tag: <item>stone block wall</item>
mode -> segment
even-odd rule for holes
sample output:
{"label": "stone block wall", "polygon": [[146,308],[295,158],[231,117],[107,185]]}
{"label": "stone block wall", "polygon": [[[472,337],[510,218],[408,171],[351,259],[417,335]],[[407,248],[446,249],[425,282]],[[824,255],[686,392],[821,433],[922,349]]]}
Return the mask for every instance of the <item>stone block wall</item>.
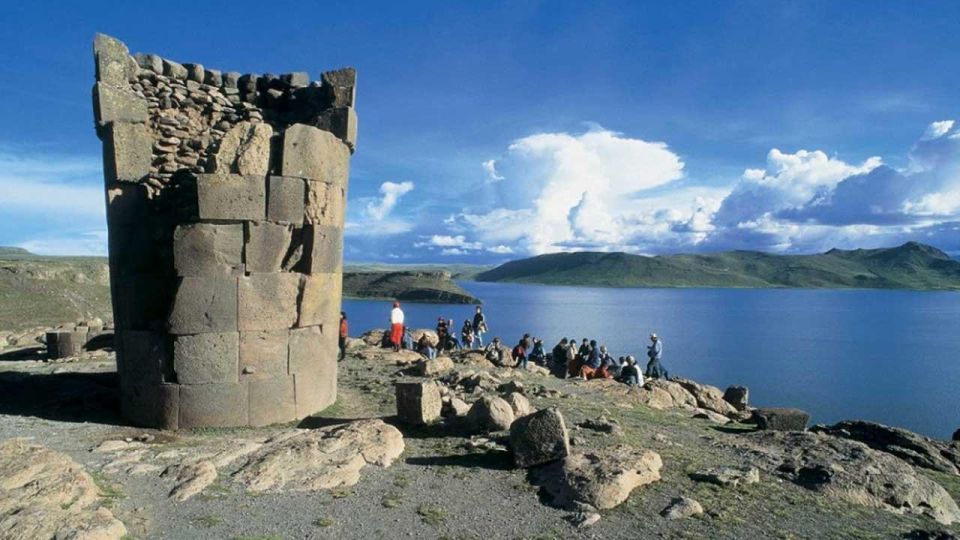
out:
{"label": "stone block wall", "polygon": [[306,73],[244,75],[180,63],[151,54],[131,54],[120,40],[97,34],[94,44],[96,71],[93,99],[97,133],[103,143],[111,281],[123,414],[136,424],[173,429],[206,426],[257,426],[299,419],[331,405],[336,398],[337,342],[341,296],[342,242],[350,157],[356,145],[355,72],[351,67],[325,73],[312,83]]}

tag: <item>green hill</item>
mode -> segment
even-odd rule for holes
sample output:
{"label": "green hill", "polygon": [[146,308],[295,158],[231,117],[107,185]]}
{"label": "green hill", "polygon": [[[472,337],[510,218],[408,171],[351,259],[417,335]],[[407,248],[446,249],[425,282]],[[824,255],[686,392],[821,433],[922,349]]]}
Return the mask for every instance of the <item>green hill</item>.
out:
{"label": "green hill", "polygon": [[786,287],[811,288],[960,289],[960,263],[936,248],[914,242],[891,248],[846,250],[834,249],[822,254],[802,255],[778,255],[747,251],[737,251],[698,255],[667,255],[651,257],[619,253],[582,252],[550,254],[509,262],[477,276],[477,281],[490,281],[614,287]]}
{"label": "green hill", "polygon": [[344,272],[343,277],[343,296],[359,298],[369,298],[392,299],[411,302],[469,304],[479,303],[480,301],[452,281],[450,272],[432,272],[395,271],[391,272]]}

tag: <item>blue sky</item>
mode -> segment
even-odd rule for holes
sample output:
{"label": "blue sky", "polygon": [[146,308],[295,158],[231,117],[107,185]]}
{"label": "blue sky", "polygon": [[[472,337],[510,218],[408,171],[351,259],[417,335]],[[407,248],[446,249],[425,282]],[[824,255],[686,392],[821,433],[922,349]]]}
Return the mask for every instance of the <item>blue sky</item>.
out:
{"label": "blue sky", "polygon": [[892,245],[914,238],[960,253],[960,124],[954,125],[960,103],[960,2],[842,2],[420,2],[264,3],[172,1],[157,7],[133,2],[23,3],[7,6],[0,22],[0,44],[6,52],[0,75],[0,245],[21,245],[44,253],[105,253],[99,142],[93,131],[89,96],[93,77],[91,42],[95,31],[115,35],[133,50],[240,72],[320,71],[349,64],[358,68],[359,145],[352,163],[345,255],[348,261],[443,262],[493,262],[557,250],[622,250],[645,254],[743,249],[789,252]]}

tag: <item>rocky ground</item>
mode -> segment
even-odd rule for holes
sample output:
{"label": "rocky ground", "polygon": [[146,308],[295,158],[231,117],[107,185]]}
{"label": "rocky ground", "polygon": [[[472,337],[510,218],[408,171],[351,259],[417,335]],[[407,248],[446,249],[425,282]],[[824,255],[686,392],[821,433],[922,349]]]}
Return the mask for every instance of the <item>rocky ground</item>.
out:
{"label": "rocky ground", "polygon": [[[959,446],[872,424],[849,423],[803,432],[760,430],[718,390],[688,381],[658,382],[636,390],[608,381],[562,380],[540,370],[524,371],[491,365],[474,353],[423,365],[412,352],[391,353],[360,340],[351,341],[351,354],[341,363],[339,400],[333,407],[298,424],[258,429],[206,429],[172,433],[126,426],[117,414],[116,377],[112,353],[100,351],[52,363],[22,341],[0,355],[0,538],[379,538],[383,537],[466,538],[892,538],[960,534]],[[526,468],[516,467],[517,434],[497,430],[535,409],[563,418],[570,444],[548,448],[569,456]],[[436,386],[446,418],[424,425],[411,425],[397,418],[395,382],[426,382]],[[528,415],[513,428],[537,438],[552,436],[534,432]]]}

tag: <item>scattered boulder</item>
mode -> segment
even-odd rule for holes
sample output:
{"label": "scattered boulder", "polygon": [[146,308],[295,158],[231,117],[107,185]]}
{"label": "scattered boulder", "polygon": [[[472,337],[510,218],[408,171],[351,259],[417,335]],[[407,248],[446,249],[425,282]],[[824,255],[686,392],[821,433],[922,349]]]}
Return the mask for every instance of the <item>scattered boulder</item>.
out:
{"label": "scattered boulder", "polygon": [[636,488],[659,480],[663,463],[658,453],[649,450],[637,451],[621,445],[598,453],[576,454],[569,456],[562,461],[547,466],[538,471],[544,488],[554,498],[554,502],[565,508],[577,509],[586,505],[598,509],[612,509],[627,499],[632,491]]}
{"label": "scattered boulder", "polygon": [[535,410],[526,397],[522,393],[516,392],[512,392],[504,396],[505,401],[510,404],[514,414],[514,418],[520,418],[532,414]]}
{"label": "scattered boulder", "polygon": [[169,497],[179,502],[185,501],[200,493],[217,479],[217,468],[208,460],[199,460],[178,465],[172,465],[162,472],[160,477],[174,477],[177,483],[169,493]]}
{"label": "scattered boulder", "polygon": [[453,362],[449,357],[441,356],[434,359],[420,359],[415,365],[415,373],[420,376],[432,377],[446,372],[452,370],[454,366]]}
{"label": "scattered boulder", "polygon": [[367,346],[374,347],[382,347],[385,343],[387,334],[385,330],[371,330],[361,335],[360,338]]}
{"label": "scattered boulder", "polygon": [[811,430],[829,435],[859,441],[874,449],[891,454],[916,466],[957,475],[960,464],[960,451],[952,446],[917,434],[901,428],[891,427],[872,422],[855,420],[841,422],[828,427],[816,427]]}
{"label": "scattered boulder", "polygon": [[724,487],[738,487],[759,482],[759,470],[755,467],[717,467],[696,472],[691,474],[691,478],[696,481],[712,483]]}
{"label": "scattered boulder", "polygon": [[673,499],[670,503],[660,514],[670,520],[680,519],[702,515],[704,510],[701,504],[696,500],[683,496],[681,496]]}
{"label": "scattered boulder", "polygon": [[754,416],[759,430],[788,431],[803,431],[805,430],[810,418],[809,414],[802,410],[793,408],[759,408],[754,411]]}
{"label": "scattered boulder", "polygon": [[677,383],[690,393],[695,398],[697,406],[725,415],[729,415],[736,412],[734,406],[724,400],[724,394],[719,388],[698,383],[689,379],[675,378],[672,381]]}
{"label": "scattered boulder", "polygon": [[359,480],[361,471],[367,464],[388,467],[404,450],[404,441],[400,431],[378,419],[361,420],[314,430],[293,430],[268,440],[263,447],[249,457],[245,464],[234,474],[234,478],[246,487],[249,492],[286,491],[314,491],[355,485]]}
{"label": "scattered boulder", "polygon": [[407,423],[418,425],[428,424],[440,418],[442,407],[441,396],[437,385],[432,382],[398,382],[395,386],[397,413],[400,420]]}
{"label": "scattered boulder", "polygon": [[926,515],[943,524],[949,525],[960,520],[960,509],[944,488],[903,461],[889,454],[875,450],[860,442],[817,433],[796,431],[789,432],[761,431],[732,439],[732,443],[748,456],[751,462],[770,473],[787,479],[801,486],[850,503],[902,513]]}
{"label": "scattered boulder", "polygon": [[596,419],[589,419],[578,424],[579,427],[609,434],[620,434],[622,430],[618,423],[614,420],[608,420],[605,416],[601,416]]}
{"label": "scattered boulder", "polygon": [[692,417],[695,418],[706,419],[718,425],[724,425],[730,422],[731,419],[723,415],[707,409],[697,408]]}
{"label": "scattered boulder", "polygon": [[81,466],[66,455],[21,438],[14,438],[0,444],[0,530],[5,535],[12,532],[11,538],[60,538],[119,539],[127,535],[127,530],[123,523],[114,517],[108,508],[101,507],[98,489],[92,478]]}
{"label": "scattered boulder", "polygon": [[730,404],[738,411],[743,411],[748,407],[749,391],[747,387],[741,386],[730,386],[723,392],[723,400]]}
{"label": "scattered boulder", "polygon": [[523,383],[518,381],[512,381],[512,380],[501,384],[497,387],[497,391],[504,394],[511,393],[524,393],[525,389]]}
{"label": "scattered boulder", "polygon": [[562,459],[569,455],[569,436],[562,415],[556,407],[551,407],[520,418],[513,423],[510,429],[510,445],[513,452],[515,464],[519,467],[528,467]]}
{"label": "scattered boulder", "polygon": [[494,396],[484,396],[473,404],[468,414],[468,420],[471,426],[475,429],[483,431],[501,431],[509,429],[514,420],[514,415],[512,406],[502,398]]}
{"label": "scattered boulder", "polygon": [[645,383],[644,388],[649,397],[648,404],[653,408],[660,410],[674,408],[693,409],[697,407],[697,400],[693,395],[677,382],[660,379],[651,379]]}
{"label": "scattered boulder", "polygon": [[469,412],[471,406],[464,401],[456,397],[452,397],[443,403],[441,414],[445,417],[465,417]]}
{"label": "scattered boulder", "polygon": [[596,524],[601,520],[601,514],[594,512],[579,512],[570,517],[570,522],[579,529],[587,528]]}

